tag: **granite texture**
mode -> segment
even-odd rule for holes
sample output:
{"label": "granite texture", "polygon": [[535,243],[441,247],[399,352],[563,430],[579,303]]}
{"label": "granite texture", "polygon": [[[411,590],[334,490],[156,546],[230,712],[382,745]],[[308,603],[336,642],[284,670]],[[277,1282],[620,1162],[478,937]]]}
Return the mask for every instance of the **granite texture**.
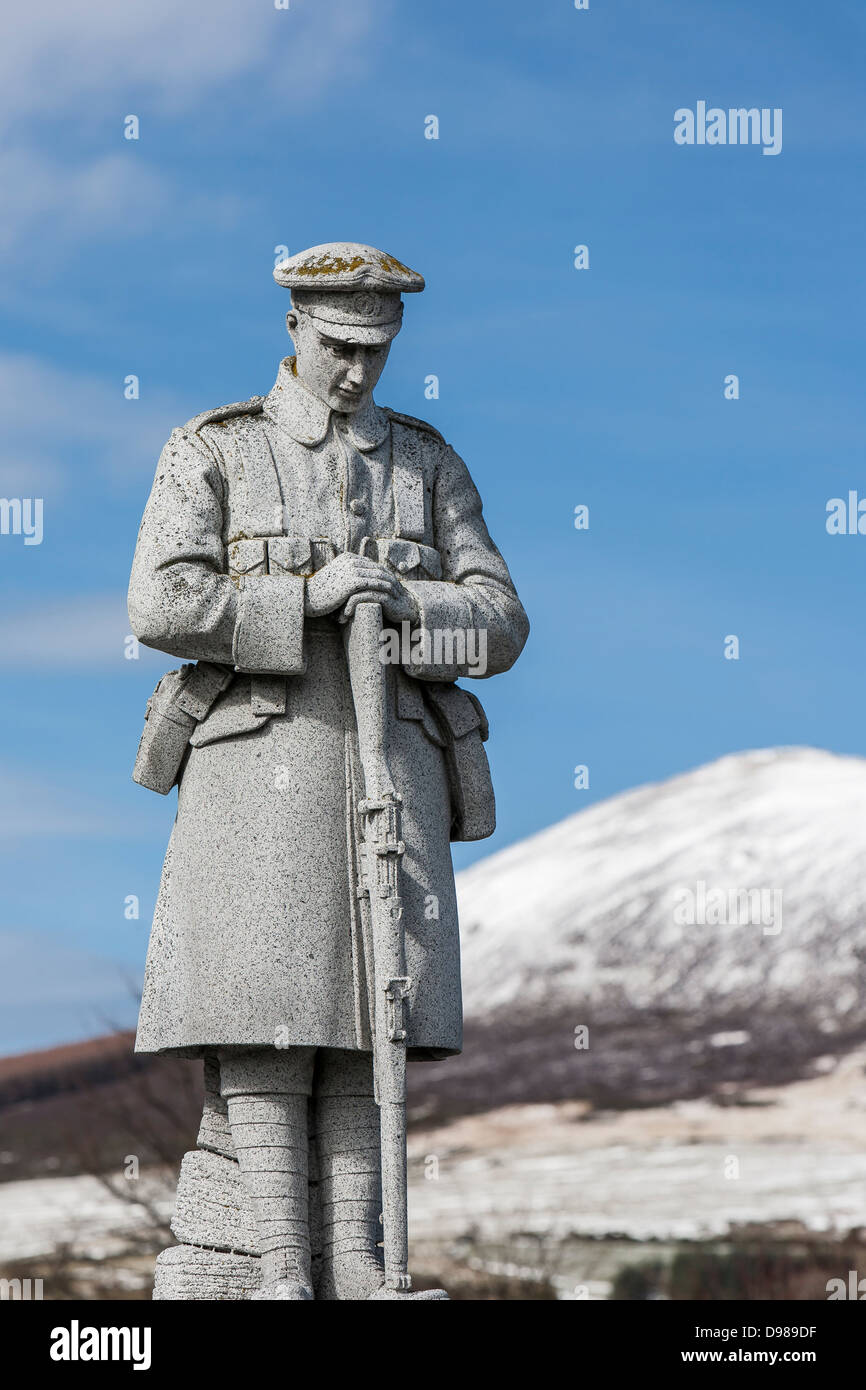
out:
{"label": "granite texture", "polygon": [[[370,869],[384,851],[369,848],[370,762],[357,738],[368,697],[381,710],[400,846],[391,855],[399,965],[401,1063],[390,1071],[386,1208],[386,1263],[398,1188],[405,1194],[404,1058],[443,1058],[462,1049],[459,937],[450,841],[488,836],[496,824],[483,708],[456,680],[505,672],[521,653],[529,625],[465,464],[432,425],[377,405],[372,395],[403,317],[402,293],[422,291],[424,279],[389,254],[356,243],[332,243],[286,258],[273,275],[292,295],[286,324],[296,346],[268,395],[207,411],[173,432],[160,457],[136,546],[129,592],[131,629],[142,642],[191,663],[165,678],[150,703],[134,776],[163,795],[178,786],[177,815],[166,856],[150,941],[136,1048],[206,1058],[207,1093],[198,1150],[183,1162],[175,1222],[182,1246],[159,1259],[156,1296],[341,1300],[410,1295],[397,1284],[384,1295],[378,1215],[382,1200],[372,1053],[381,1086],[383,1007],[375,1008],[378,907],[371,913]],[[367,687],[355,687],[348,668],[356,612],[377,615]]]}
{"label": "granite texture", "polygon": [[[146,1052],[225,1045],[273,1045],[277,1032],[284,1044],[370,1047],[355,835],[349,811],[362,792],[341,625],[330,616],[304,619],[303,591],[317,536],[331,536],[331,545],[358,550],[369,535],[386,539],[398,528],[394,459],[407,463],[414,447],[424,501],[400,558],[406,587],[417,586],[421,624],[447,631],[475,627],[487,632],[487,676],[512,664],[526,635],[526,621],[502,560],[489,538],[466,467],[434,431],[376,414],[377,428],[363,436],[339,419],[322,419],[322,409],[285,366],[263,411],[177,434],[164,452],[141,530],[130,587],[130,620],[141,641],[181,656],[245,666],[194,730],[178,794],[178,815],[149,953],[137,1047]],[[458,665],[413,662],[385,667],[394,710],[391,765],[404,797],[405,873],[408,970],[417,985],[410,1006],[410,1047],[456,1053],[462,1045],[457,921],[450,851],[453,811],[466,794],[451,794],[446,742],[459,742],[480,717],[468,693],[453,686],[448,709],[436,701],[439,687],[465,672]],[[304,539],[280,555],[302,572],[275,571],[270,555],[274,538],[231,540],[248,526],[243,438],[254,430],[273,452],[272,478],[289,526]],[[364,510],[357,517],[343,501],[347,492]],[[300,418],[315,444],[299,443]],[[441,567],[443,579],[414,578]]]}
{"label": "granite texture", "polygon": [[157,1300],[214,1301],[247,1300],[261,1287],[260,1258],[188,1245],[180,1245],[161,1252],[156,1263],[153,1299]]}

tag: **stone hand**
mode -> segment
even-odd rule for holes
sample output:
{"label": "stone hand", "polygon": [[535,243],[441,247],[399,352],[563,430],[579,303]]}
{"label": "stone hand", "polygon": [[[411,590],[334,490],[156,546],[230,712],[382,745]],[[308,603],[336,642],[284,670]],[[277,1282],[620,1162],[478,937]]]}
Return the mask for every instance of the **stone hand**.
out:
{"label": "stone hand", "polygon": [[419,608],[414,595],[399,579],[395,579],[396,592],[366,591],[354,594],[347,602],[341,616],[341,622],[350,621],[359,602],[372,601],[381,603],[384,616],[393,623],[407,622],[416,623],[419,617]]}
{"label": "stone hand", "polygon": [[310,617],[323,616],[342,608],[354,596],[364,595],[373,600],[384,603],[386,599],[396,600],[402,587],[396,577],[377,562],[349,551],[339,555],[306,581],[305,614]]}

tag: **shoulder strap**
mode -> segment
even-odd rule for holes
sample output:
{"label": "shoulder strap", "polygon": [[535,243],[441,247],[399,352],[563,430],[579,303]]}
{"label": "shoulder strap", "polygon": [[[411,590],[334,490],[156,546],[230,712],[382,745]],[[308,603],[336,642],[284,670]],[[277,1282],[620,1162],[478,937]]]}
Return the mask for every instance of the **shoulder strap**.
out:
{"label": "shoulder strap", "polygon": [[246,401],[234,403],[203,412],[190,420],[182,429],[195,432],[207,425],[220,423],[225,420],[244,415],[261,414],[263,407],[264,397],[255,396]]}
{"label": "shoulder strap", "polygon": [[424,432],[433,436],[443,443],[446,442],[440,432],[429,423],[419,418],[395,411],[388,407],[385,407],[386,414],[394,421]]}

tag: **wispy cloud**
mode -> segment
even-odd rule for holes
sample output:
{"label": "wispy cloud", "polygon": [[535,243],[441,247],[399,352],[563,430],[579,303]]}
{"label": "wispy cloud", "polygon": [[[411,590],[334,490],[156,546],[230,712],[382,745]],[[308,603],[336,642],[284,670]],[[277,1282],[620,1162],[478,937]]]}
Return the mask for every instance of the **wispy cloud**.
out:
{"label": "wispy cloud", "polygon": [[51,779],[42,771],[29,768],[25,771],[0,764],[0,841],[43,840],[54,837],[80,840],[147,836],[149,828],[143,821],[134,823],[118,816],[116,807],[101,803],[78,788],[62,784]]}
{"label": "wispy cloud", "polygon": [[139,400],[125,400],[123,379],[112,381],[28,354],[0,353],[0,414],[3,420],[3,439],[0,448],[0,494],[18,496],[62,492],[76,480],[65,471],[69,451],[85,447],[89,463],[101,474],[116,480],[150,475],[169,430],[190,413],[171,393],[145,391]]}
{"label": "wispy cloud", "polygon": [[[123,234],[137,239],[146,236],[178,206],[179,194],[174,180],[140,159],[120,152],[104,153],[86,160],[55,157],[32,145],[23,144],[0,153],[0,182],[5,190],[4,215],[0,230],[0,256],[7,264],[19,258],[44,279],[62,277],[72,249],[83,243],[100,243]],[[241,198],[225,191],[194,192],[183,197],[184,216],[204,224],[234,220],[242,204]],[[48,227],[51,231],[50,246],[44,245],[44,254],[34,254],[34,248],[43,247]],[[55,255],[58,245],[63,248],[63,256]]]}
{"label": "wispy cloud", "polygon": [[[28,277],[55,278],[74,249],[124,232],[134,239],[144,237],[156,222],[182,207],[185,225],[213,226],[214,219],[236,216],[242,198],[219,188],[194,193],[173,174],[150,164],[145,140],[133,150],[122,139],[124,117],[133,113],[145,124],[201,111],[203,102],[237,82],[256,83],[257,98],[269,93],[283,121],[320,99],[338,77],[342,80],[363,69],[367,38],[387,15],[388,4],[354,0],[293,0],[288,10],[238,0],[164,0],[118,4],[116,0],[90,0],[86,6],[69,5],[68,0],[49,0],[8,12],[0,39],[0,128],[4,133],[0,172],[5,198],[0,254],[8,266],[22,265]],[[106,119],[113,123],[114,152],[107,145]],[[45,258],[34,256],[33,246],[46,243]]]}
{"label": "wispy cloud", "polygon": [[[15,612],[0,613],[0,651],[5,670],[44,669],[71,671],[120,670],[125,662],[124,645],[129,629],[125,593],[100,595],[77,595],[18,606]],[[140,646],[135,661],[163,668],[171,658]]]}
{"label": "wispy cloud", "polygon": [[[145,97],[149,109],[171,114],[196,108],[203,92],[224,87],[227,81],[257,73],[294,102],[318,95],[338,74],[345,75],[359,55],[359,45],[385,17],[389,6],[364,0],[291,0],[290,8],[278,11],[272,3],[250,4],[244,0],[165,0],[120,4],[115,0],[89,0],[86,6],[69,5],[68,0],[44,0],[40,5],[8,11],[0,53],[0,115],[43,119],[60,110],[82,118],[115,97],[121,106],[133,97]],[[274,62],[277,45],[289,45],[291,60],[290,83],[284,65]]]}

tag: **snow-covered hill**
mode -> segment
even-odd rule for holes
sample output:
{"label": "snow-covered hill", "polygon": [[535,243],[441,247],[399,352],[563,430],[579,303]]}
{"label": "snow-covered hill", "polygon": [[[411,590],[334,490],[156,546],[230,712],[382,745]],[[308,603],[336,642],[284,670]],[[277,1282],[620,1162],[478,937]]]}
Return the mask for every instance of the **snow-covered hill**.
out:
{"label": "snow-covered hill", "polygon": [[649,1100],[699,1092],[723,1079],[784,1079],[817,1054],[847,1047],[866,1032],[866,760],[802,747],[735,754],[684,775],[611,798],[479,863],[459,876],[468,1051],[442,1074],[442,1082],[480,1093],[491,1088],[496,1101],[592,1094],[610,1100]]}
{"label": "snow-covered hill", "polygon": [[[474,866],[459,877],[467,1015],[476,1020],[507,1012],[536,1016],[541,1008],[574,1007],[587,997],[626,1009],[756,1007],[792,1000],[813,1009],[829,1029],[866,1017],[863,960],[866,956],[866,760],[799,748],[737,754],[658,785],[642,787],[592,807]],[[711,888],[781,892],[781,922],[773,919],[773,898],[762,922],[738,925],[677,923],[689,901],[678,889],[696,894],[700,882]]]}

